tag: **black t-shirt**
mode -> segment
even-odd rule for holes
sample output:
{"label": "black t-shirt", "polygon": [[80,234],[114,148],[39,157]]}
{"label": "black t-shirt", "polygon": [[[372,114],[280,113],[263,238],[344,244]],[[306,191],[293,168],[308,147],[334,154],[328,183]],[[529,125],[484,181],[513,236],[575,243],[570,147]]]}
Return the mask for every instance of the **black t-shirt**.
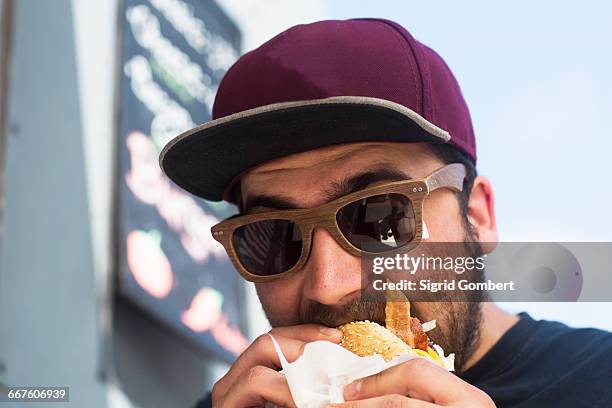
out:
{"label": "black t-shirt", "polygon": [[[466,381],[485,391],[494,401],[498,408],[513,407],[523,408],[532,407],[542,408],[551,407],[612,407],[612,334],[601,330],[593,329],[573,329],[561,323],[541,320],[536,322],[527,313],[520,313],[520,319],[492,348],[483,358],[460,376]],[[212,406],[209,393],[195,408],[208,408]]]}
{"label": "black t-shirt", "polygon": [[593,329],[573,329],[561,323],[541,320],[536,322],[527,313],[520,313],[520,319],[493,347],[484,357],[460,377],[483,390],[492,397],[498,407],[539,407],[612,407],[612,334],[601,330]]}

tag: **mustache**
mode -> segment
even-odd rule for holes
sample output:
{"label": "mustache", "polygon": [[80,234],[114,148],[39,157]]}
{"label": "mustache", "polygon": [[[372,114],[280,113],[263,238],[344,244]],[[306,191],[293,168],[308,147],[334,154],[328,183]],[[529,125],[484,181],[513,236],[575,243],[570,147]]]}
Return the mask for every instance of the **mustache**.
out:
{"label": "mustache", "polygon": [[373,302],[375,301],[365,302],[358,297],[352,299],[341,305],[329,305],[316,302],[311,302],[300,317],[302,323],[311,323],[318,324],[330,327],[336,327],[349,322],[368,320],[378,323],[384,326],[385,318],[385,302]]}

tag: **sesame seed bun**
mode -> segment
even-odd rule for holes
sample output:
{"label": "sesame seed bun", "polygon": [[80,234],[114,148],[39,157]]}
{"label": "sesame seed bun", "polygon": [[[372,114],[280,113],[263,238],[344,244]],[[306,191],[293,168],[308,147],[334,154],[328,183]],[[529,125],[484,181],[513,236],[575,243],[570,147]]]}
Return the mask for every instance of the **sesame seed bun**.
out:
{"label": "sesame seed bun", "polygon": [[385,360],[388,361],[397,356],[403,354],[408,353],[412,350],[405,342],[388,329],[372,321],[365,321],[351,322],[337,328],[342,331],[343,337],[340,345],[352,352],[363,357],[378,354],[382,355]]}

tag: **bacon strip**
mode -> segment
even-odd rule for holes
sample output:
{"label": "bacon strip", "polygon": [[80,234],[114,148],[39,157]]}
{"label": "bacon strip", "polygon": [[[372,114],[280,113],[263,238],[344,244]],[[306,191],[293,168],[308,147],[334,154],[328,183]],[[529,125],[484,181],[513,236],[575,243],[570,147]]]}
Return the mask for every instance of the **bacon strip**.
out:
{"label": "bacon strip", "polygon": [[410,306],[409,302],[405,302],[387,301],[385,309],[385,326],[408,345],[412,348],[415,348],[415,339],[412,330],[412,325],[410,315]]}
{"label": "bacon strip", "polygon": [[387,291],[387,300],[385,310],[385,326],[412,348],[415,348],[427,351],[429,339],[427,335],[423,330],[420,322],[418,318],[410,316],[410,304],[403,292],[397,291]]}
{"label": "bacon strip", "polygon": [[422,349],[420,350],[427,351],[429,340],[427,334],[423,331],[422,326],[418,318],[414,317],[411,317],[411,328],[414,338],[414,342],[415,344],[413,348]]}

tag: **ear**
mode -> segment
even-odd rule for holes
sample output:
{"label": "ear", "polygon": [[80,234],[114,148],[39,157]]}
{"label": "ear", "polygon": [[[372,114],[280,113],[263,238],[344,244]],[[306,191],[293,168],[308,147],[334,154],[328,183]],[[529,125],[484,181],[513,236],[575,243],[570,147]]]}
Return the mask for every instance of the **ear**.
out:
{"label": "ear", "polygon": [[497,245],[498,239],[498,235],[495,217],[494,204],[494,193],[490,181],[486,178],[481,176],[477,176],[474,181],[470,195],[468,205],[468,220],[473,226],[483,250],[485,254],[492,252]]}

